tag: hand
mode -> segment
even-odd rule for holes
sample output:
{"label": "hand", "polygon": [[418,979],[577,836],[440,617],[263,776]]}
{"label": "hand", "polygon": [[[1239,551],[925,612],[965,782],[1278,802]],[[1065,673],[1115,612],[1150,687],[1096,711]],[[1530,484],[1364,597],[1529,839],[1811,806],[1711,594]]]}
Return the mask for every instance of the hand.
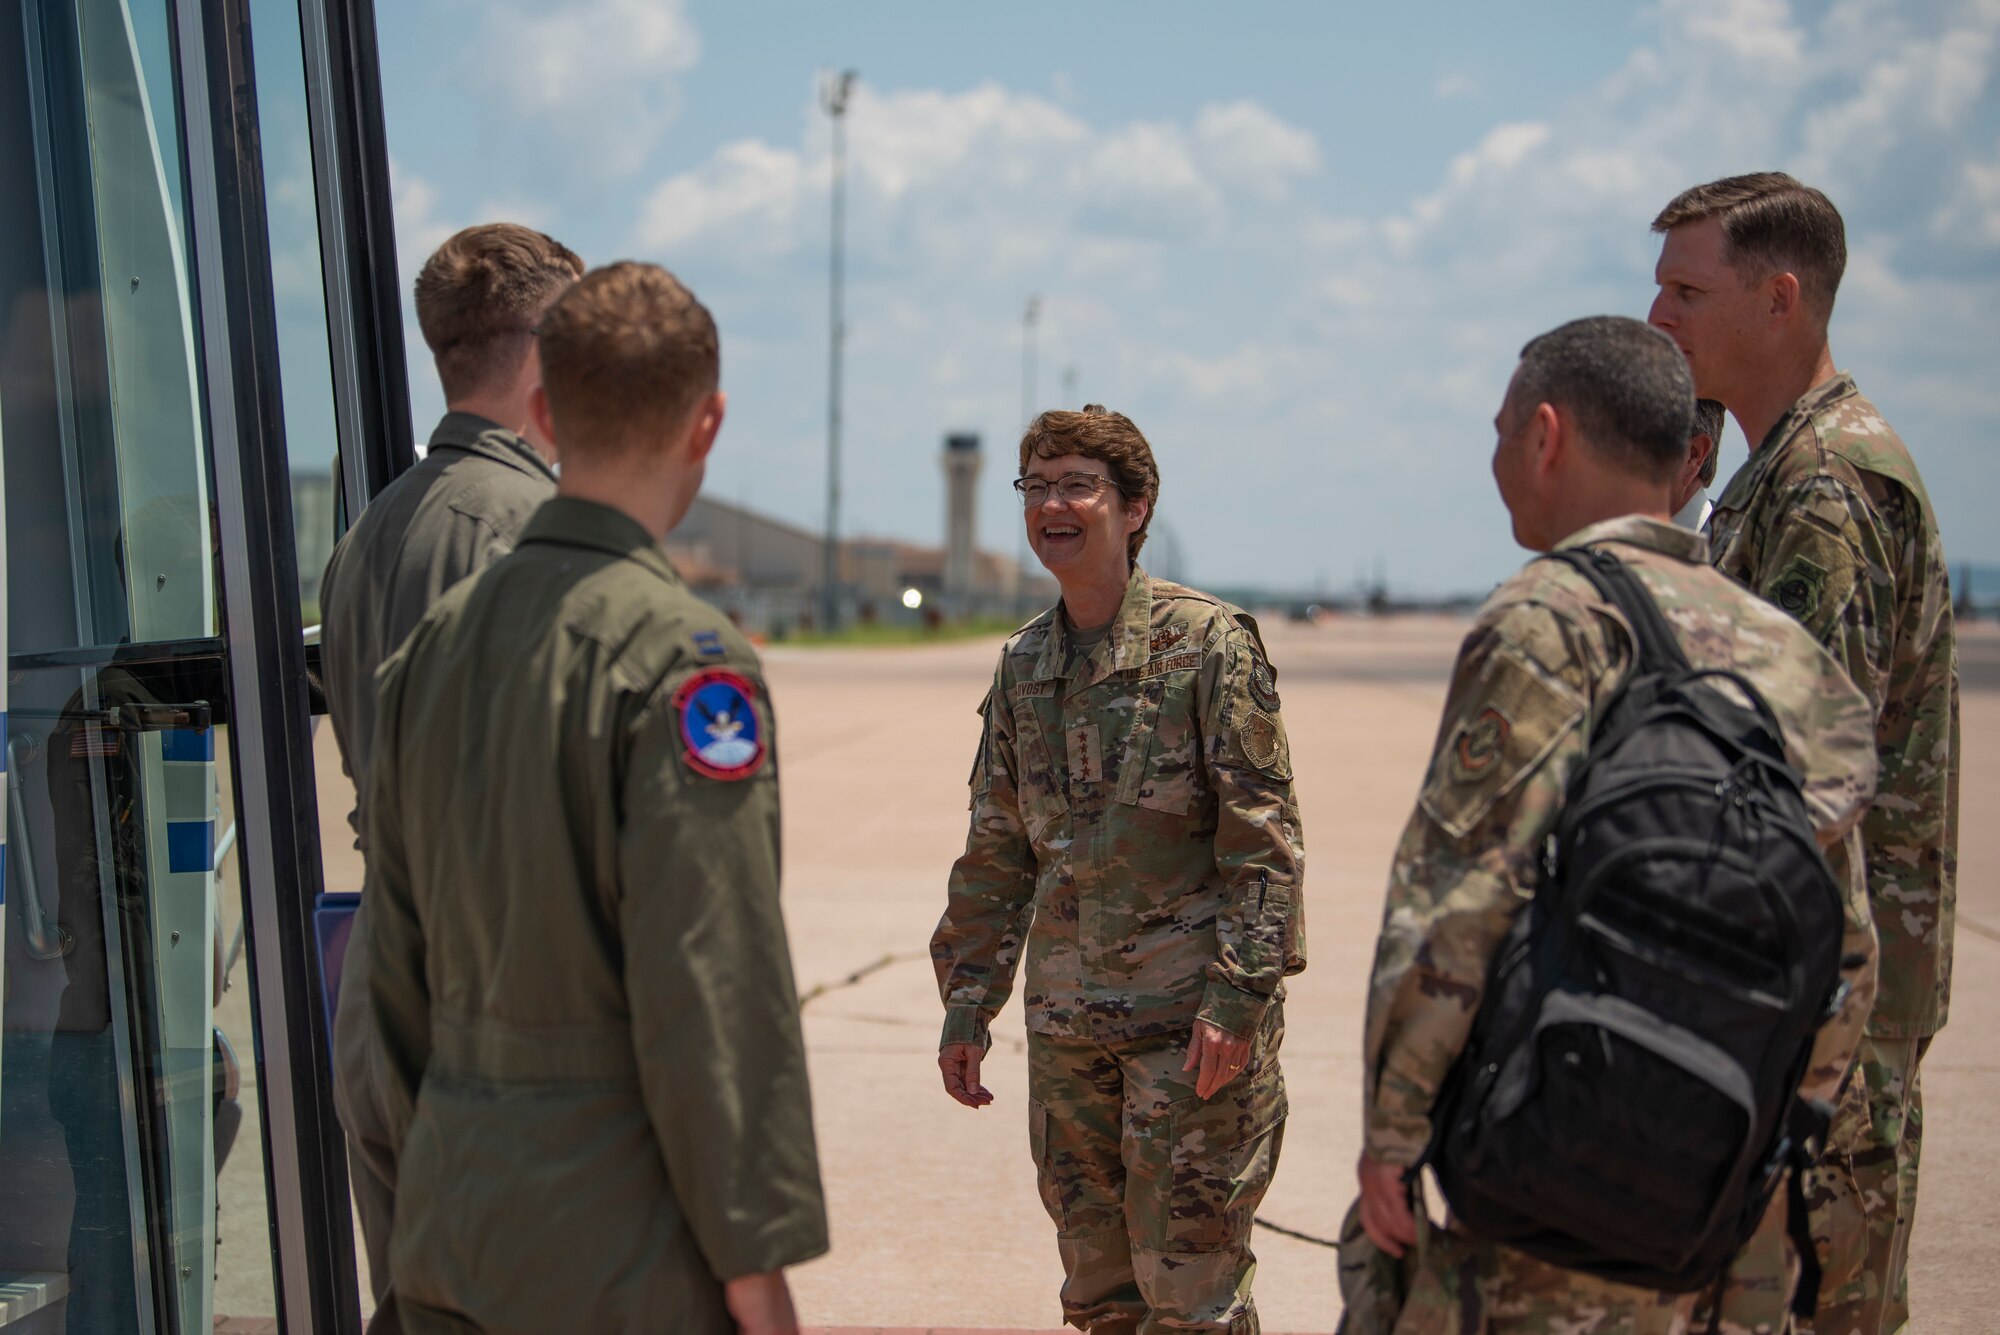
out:
{"label": "hand", "polygon": [[725,1282],[724,1289],[726,1305],[741,1335],[798,1335],[798,1322],[786,1279],[782,1270],[744,1276]]}
{"label": "hand", "polygon": [[1417,1243],[1417,1227],[1411,1204],[1410,1189],[1404,1178],[1405,1169],[1401,1166],[1379,1162],[1364,1152],[1357,1165],[1361,1202],[1361,1223],[1368,1236],[1380,1250],[1392,1257],[1402,1258],[1406,1248]]}
{"label": "hand", "polygon": [[991,1103],[994,1097],[979,1081],[983,1052],[981,1045],[968,1043],[945,1044],[939,1049],[938,1060],[945,1089],[952,1098],[965,1106],[976,1109]]}
{"label": "hand", "polygon": [[1196,1094],[1205,1100],[1240,1075],[1248,1059],[1250,1044],[1248,1039],[1237,1037],[1204,1020],[1196,1020],[1182,1071],[1200,1070],[1196,1080]]}

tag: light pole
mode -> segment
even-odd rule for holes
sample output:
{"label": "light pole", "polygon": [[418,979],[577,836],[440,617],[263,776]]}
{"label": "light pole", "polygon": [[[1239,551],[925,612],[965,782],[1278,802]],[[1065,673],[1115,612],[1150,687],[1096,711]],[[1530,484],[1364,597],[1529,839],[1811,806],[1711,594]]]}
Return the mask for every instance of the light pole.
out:
{"label": "light pole", "polygon": [[840,453],[842,418],[845,178],[846,174],[845,117],[856,74],[852,69],[823,79],[820,102],[831,122],[831,208],[829,314],[830,329],[827,435],[827,512],[822,571],[822,626],[827,633],[838,628]]}
{"label": "light pole", "polygon": [[[1022,422],[1023,432],[1036,416],[1036,332],[1041,310],[1041,297],[1037,294],[1030,294],[1023,315]],[[1029,553],[1024,520],[1017,529],[1017,566],[1025,580]],[[1019,597],[1016,604],[1025,605],[1025,597]]]}

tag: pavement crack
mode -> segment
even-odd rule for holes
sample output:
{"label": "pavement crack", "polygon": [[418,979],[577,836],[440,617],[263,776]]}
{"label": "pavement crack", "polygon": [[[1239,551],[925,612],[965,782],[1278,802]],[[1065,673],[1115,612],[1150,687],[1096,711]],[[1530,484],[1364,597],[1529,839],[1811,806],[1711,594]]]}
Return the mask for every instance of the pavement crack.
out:
{"label": "pavement crack", "polygon": [[817,984],[801,996],[798,1003],[800,1011],[819,998],[832,992],[856,985],[871,975],[894,964],[928,957],[928,951],[890,952],[834,982]]}
{"label": "pavement crack", "polygon": [[1328,1239],[1293,1229],[1273,1222],[1261,1216],[1255,1216],[1253,1220],[1254,1224],[1284,1236],[1319,1246],[1337,1250],[1339,1245],[1337,1241]]}
{"label": "pavement crack", "polygon": [[1975,934],[2000,943],[2000,930],[1968,917],[1961,912],[1957,917],[1957,925],[1972,931]]}

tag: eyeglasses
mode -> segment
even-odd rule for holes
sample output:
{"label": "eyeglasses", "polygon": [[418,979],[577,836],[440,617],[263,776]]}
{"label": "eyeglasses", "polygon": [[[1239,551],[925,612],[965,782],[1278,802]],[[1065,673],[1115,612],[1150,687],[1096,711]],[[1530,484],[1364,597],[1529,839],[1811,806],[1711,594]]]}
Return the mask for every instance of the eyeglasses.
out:
{"label": "eyeglasses", "polygon": [[1070,472],[1052,480],[1028,475],[1017,479],[1011,484],[1022,500],[1024,509],[1031,509],[1046,503],[1052,494],[1066,504],[1079,505],[1090,502],[1105,488],[1115,485],[1110,478],[1096,474]]}

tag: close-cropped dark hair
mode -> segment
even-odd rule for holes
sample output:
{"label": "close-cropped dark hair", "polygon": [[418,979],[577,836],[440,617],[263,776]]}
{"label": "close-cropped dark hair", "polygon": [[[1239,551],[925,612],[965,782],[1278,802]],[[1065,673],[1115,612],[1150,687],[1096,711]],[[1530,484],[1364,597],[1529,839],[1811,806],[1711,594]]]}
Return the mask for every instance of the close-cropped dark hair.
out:
{"label": "close-cropped dark hair", "polygon": [[1664,234],[1681,225],[1718,217],[1727,245],[1727,257],[1746,283],[1760,282],[1775,273],[1789,271],[1799,279],[1803,296],[1823,321],[1830,317],[1847,258],[1843,219],[1826,195],[1783,172],[1763,172],[1725,178],[1688,189],[1671,201],[1653,221],[1653,231]]}
{"label": "close-cropped dark hair", "polygon": [[1515,419],[1544,402],[1567,414],[1600,458],[1617,468],[1655,482],[1671,482],[1684,462],[1694,422],[1694,391],[1686,360],[1668,336],[1638,320],[1619,316],[1597,316],[1571,321],[1526,343],[1509,397]]}
{"label": "close-cropped dark hair", "polygon": [[1702,486],[1711,485],[1716,479],[1724,421],[1725,407],[1719,400],[1696,399],[1693,433],[1708,436],[1713,445],[1698,476]]}
{"label": "close-cropped dark hair", "polygon": [[1045,411],[1035,418],[1020,441],[1020,468],[1024,474],[1031,458],[1059,458],[1068,454],[1098,460],[1106,465],[1111,479],[1127,504],[1143,498],[1149,504],[1146,520],[1129,538],[1128,557],[1136,562],[1158,502],[1159,476],[1149,442],[1130,419],[1096,404],[1088,404],[1080,411]]}

